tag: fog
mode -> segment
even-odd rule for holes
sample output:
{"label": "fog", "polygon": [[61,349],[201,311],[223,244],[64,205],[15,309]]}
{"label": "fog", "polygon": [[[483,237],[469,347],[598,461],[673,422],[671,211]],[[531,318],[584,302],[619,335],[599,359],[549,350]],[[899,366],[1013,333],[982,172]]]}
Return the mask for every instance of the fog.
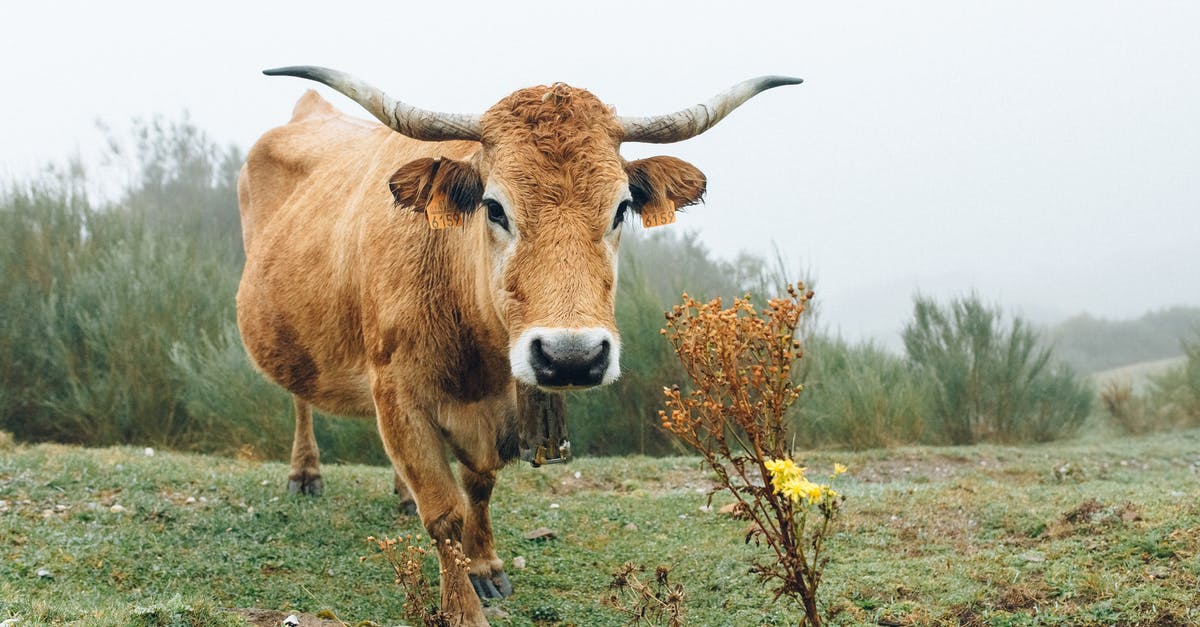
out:
{"label": "fog", "polygon": [[[773,89],[753,99],[705,135],[676,145],[626,145],[627,158],[667,153],[691,161],[709,176],[709,197],[670,228],[694,229],[715,252],[730,257],[744,250],[770,254],[774,244],[793,267],[816,276],[822,323],[852,338],[875,337],[894,347],[915,291],[945,299],[974,290],[986,300],[1042,323],[1081,313],[1119,319],[1175,304],[1200,305],[1200,4],[1187,2],[825,3],[748,3],[740,10],[726,2],[486,3],[212,3],[106,2],[9,3],[0,51],[7,64],[0,130],[0,176],[14,180],[74,153],[93,160],[104,142],[95,120],[119,126],[136,116],[178,117],[183,111],[217,139],[247,148],[262,131],[286,121],[297,97],[315,83],[262,76],[262,68],[312,63],[346,70],[421,108],[479,113],[517,87],[560,81],[589,89],[627,115],[656,114],[690,106],[751,75],[786,74],[805,78],[804,85]],[[353,102],[320,87],[335,105],[359,115]]]}

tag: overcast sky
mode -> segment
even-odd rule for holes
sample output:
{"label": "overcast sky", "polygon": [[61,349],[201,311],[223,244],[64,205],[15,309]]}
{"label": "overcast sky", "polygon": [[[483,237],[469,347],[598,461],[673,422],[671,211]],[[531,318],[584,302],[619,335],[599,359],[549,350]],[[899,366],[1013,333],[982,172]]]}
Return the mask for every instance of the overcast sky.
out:
{"label": "overcast sky", "polygon": [[[711,131],[679,145],[626,145],[627,158],[667,153],[691,161],[708,175],[708,200],[670,228],[695,229],[723,257],[745,250],[769,252],[773,241],[792,262],[815,273],[823,322],[853,338],[874,336],[894,346],[916,291],[944,299],[975,290],[987,300],[1038,321],[1051,322],[1079,312],[1118,319],[1175,304],[1200,305],[1200,2],[783,2],[779,3],[617,2],[590,3],[438,2],[8,2],[0,48],[6,67],[0,123],[0,176],[19,177],[46,162],[98,151],[97,118],[119,128],[135,116],[190,114],[195,123],[221,141],[248,147],[261,132],[286,120],[296,99],[311,82],[261,76],[261,68],[299,64],[324,65],[348,71],[419,107],[475,114],[518,87],[560,81],[587,88],[626,115],[656,114],[690,106],[751,75],[786,74],[805,78],[804,85],[774,89],[750,101]],[[325,90],[336,105],[357,114],[356,104]]]}

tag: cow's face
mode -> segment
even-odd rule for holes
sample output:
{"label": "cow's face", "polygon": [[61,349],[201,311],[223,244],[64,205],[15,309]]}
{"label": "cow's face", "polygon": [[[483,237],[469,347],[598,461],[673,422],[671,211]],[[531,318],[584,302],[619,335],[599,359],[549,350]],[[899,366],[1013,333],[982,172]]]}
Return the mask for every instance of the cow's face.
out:
{"label": "cow's face", "polygon": [[[609,109],[587,91],[559,85],[520,90],[499,103],[482,117],[482,148],[470,163],[423,160],[404,167],[393,179],[393,190],[401,204],[450,203],[475,223],[489,301],[508,332],[512,373],[521,382],[551,389],[584,388],[613,382],[619,375],[620,340],[615,320],[618,248],[623,226],[647,205],[681,207],[697,202],[704,192],[704,175],[678,158],[659,157],[627,163],[618,153],[622,131]],[[427,198],[403,198],[403,189],[421,189],[428,180]]]}

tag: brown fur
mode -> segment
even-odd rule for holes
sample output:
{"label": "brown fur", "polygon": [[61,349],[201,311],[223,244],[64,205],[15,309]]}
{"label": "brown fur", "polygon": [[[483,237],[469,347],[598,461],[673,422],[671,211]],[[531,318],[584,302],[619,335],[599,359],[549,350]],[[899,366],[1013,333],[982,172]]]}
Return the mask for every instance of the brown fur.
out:
{"label": "brown fur", "polygon": [[[266,133],[251,150],[238,182],[247,260],[238,295],[238,321],[247,350],[261,371],[296,395],[298,423],[292,470],[297,477],[320,477],[307,403],[334,414],[375,416],[387,453],[416,501],[422,521],[433,538],[462,542],[475,576],[502,573],[486,511],[496,470],[514,455],[515,390],[507,355],[512,341],[528,327],[607,327],[614,335],[615,240],[607,235],[614,207],[632,182],[635,196],[672,199],[679,207],[701,199],[704,175],[683,161],[658,158],[627,164],[618,153],[621,130],[608,107],[586,91],[559,85],[518,90],[482,116],[482,142],[422,143],[340,113],[311,91],[298,101],[291,122]],[[486,624],[468,580],[444,563],[443,596],[447,612],[462,614],[464,624]],[[517,238],[510,249],[476,208],[488,184],[499,186],[510,201]],[[468,215],[462,228],[431,230],[419,212],[438,202]],[[446,443],[463,464],[463,492],[458,489],[443,450]]]}

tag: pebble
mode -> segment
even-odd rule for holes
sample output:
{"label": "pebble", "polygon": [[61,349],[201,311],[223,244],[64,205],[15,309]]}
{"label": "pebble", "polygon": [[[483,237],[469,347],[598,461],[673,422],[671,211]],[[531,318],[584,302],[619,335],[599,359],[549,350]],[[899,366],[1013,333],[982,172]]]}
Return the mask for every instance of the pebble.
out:
{"label": "pebble", "polygon": [[526,558],[523,556],[517,556],[512,559],[512,564],[513,568],[520,570],[526,568]]}
{"label": "pebble", "polygon": [[155,454],[155,450],[151,447],[146,447],[144,450],[144,455],[147,457],[153,457]]}
{"label": "pebble", "polygon": [[115,504],[110,507],[110,512],[115,513],[123,513],[127,511],[126,508],[119,504]]}
{"label": "pebble", "polygon": [[560,507],[561,506],[557,503],[550,503],[549,506],[550,509],[559,509]]}
{"label": "pebble", "polygon": [[52,579],[53,575],[50,571],[44,568],[36,570],[36,574],[39,578],[48,579]]}
{"label": "pebble", "polygon": [[282,625],[289,627],[296,627],[300,624],[299,619],[296,615],[293,614],[288,616],[282,621]]}
{"label": "pebble", "polygon": [[185,504],[193,504],[197,502],[196,498],[192,496],[190,496],[185,500]]}

